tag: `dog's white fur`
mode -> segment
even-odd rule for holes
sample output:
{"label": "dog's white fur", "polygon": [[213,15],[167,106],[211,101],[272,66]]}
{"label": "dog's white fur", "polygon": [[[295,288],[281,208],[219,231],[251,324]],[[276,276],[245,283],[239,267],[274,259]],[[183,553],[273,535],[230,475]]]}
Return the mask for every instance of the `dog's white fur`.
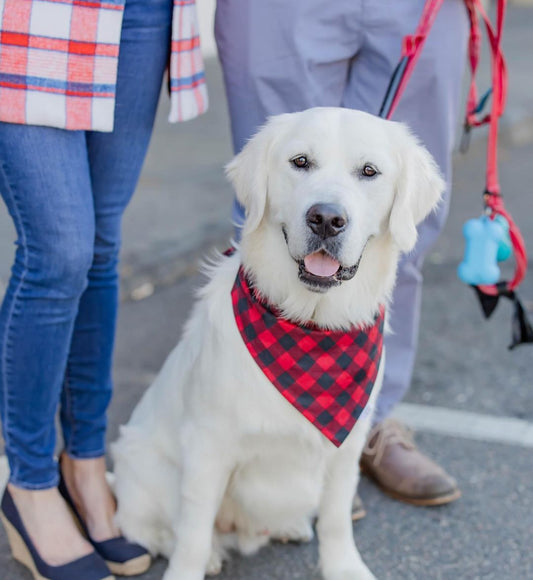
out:
{"label": "dog's white fur", "polygon": [[[202,289],[181,340],[140,402],[114,448],[119,525],[128,536],[170,560],[163,580],[198,580],[221,569],[224,548],[230,546],[250,555],[274,537],[307,541],[313,536],[312,519],[316,515],[321,570],[325,580],[356,580],[373,578],[354,545],[350,513],[358,478],[358,460],[371,422],[371,413],[364,414],[340,448],[335,447],[276,391],[251,358],[234,322],[230,293],[241,262],[258,291],[289,319],[338,329],[368,323],[391,295],[400,251],[411,251],[416,241],[416,226],[438,203],[444,184],[432,158],[403,125],[347,109],[319,108],[272,118],[229,165],[226,171],[247,214],[239,251],[209,269],[209,283]],[[349,220],[346,230],[337,236],[336,256],[342,266],[352,266],[362,257],[355,277],[321,292],[298,279],[298,262],[308,253],[310,232],[304,216],[315,203],[333,203],[343,207]],[[304,154],[312,165],[307,169],[297,169],[291,160]],[[371,409],[380,389],[384,359],[369,404]],[[379,171],[374,178],[365,177],[361,170],[368,163]]]}

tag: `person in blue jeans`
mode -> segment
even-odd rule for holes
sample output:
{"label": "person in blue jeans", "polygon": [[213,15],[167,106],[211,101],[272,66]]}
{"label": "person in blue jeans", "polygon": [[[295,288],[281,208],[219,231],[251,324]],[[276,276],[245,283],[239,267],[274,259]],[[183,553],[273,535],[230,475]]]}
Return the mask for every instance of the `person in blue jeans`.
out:
{"label": "person in blue jeans", "polygon": [[[10,477],[2,502],[2,515],[14,554],[32,569],[36,577],[51,580],[99,580],[117,574],[138,574],[148,568],[150,557],[141,547],[126,542],[114,524],[115,502],[105,478],[106,411],[112,395],[111,367],[118,299],[118,262],[122,215],[135,189],[151,135],[164,72],[171,56],[171,44],[182,23],[188,35],[194,28],[194,2],[172,4],[174,0],[117,0],[108,3],[28,2],[6,5],[0,17],[3,44],[0,54],[0,191],[17,231],[17,247],[12,272],[0,312],[0,413]],[[178,99],[171,117],[179,120],[202,113],[207,104],[197,36],[192,35],[184,45],[186,63],[194,56],[196,64],[179,77],[170,76]],[[58,407],[64,444],[59,468],[54,456],[56,437],[54,421]],[[86,85],[76,81],[76,74],[87,66],[93,67]],[[81,535],[67,505],[74,507],[89,540]],[[50,78],[38,78],[34,63],[49,66]],[[32,38],[31,50],[16,45],[23,34]],[[65,55],[59,37],[70,34],[69,54]],[[14,58],[19,59],[10,74],[5,73]],[[57,71],[68,74],[62,85]],[[115,107],[111,96],[116,82]],[[47,50],[39,51],[40,41]]]}
{"label": "person in blue jeans", "polygon": [[[347,107],[377,114],[391,77],[400,57],[403,37],[415,31],[426,0],[386,0],[378,2],[359,0],[338,0],[334,2],[285,0],[217,0],[215,34],[226,87],[234,148],[237,153],[269,116],[320,106]],[[386,361],[384,381],[374,414],[374,424],[362,457],[362,467],[389,495],[415,505],[440,505],[457,499],[460,493],[455,479],[417,448],[404,425],[389,416],[410,386],[416,353],[421,301],[423,259],[445,224],[450,199],[451,159],[468,38],[468,16],[463,0],[445,0],[392,120],[406,122],[433,155],[448,183],[448,188],[438,209],[419,226],[419,240],[413,252],[402,257],[388,319],[393,332],[385,337]],[[235,201],[232,219],[238,224],[244,220],[243,208]]]}

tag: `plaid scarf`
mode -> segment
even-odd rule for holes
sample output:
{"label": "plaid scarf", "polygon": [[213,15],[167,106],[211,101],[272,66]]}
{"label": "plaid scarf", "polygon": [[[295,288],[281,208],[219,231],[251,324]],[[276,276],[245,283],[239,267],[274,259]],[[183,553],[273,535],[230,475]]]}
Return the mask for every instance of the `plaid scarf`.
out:
{"label": "plaid scarf", "polygon": [[260,299],[250,287],[241,266],[232,290],[232,300],[235,319],[242,338],[252,357],[268,379],[287,400],[326,437],[338,448],[345,440],[366,406],[377,377],[383,346],[384,308],[380,309],[372,326],[347,331],[325,330],[313,325],[300,326],[283,318]]}
{"label": "plaid scarf", "polygon": [[[15,123],[56,127],[69,130],[92,130],[113,131],[116,87],[123,14],[126,0],[0,0],[0,121]],[[171,108],[169,118],[170,122],[183,121],[193,118],[205,112],[208,102],[197,20],[195,0],[173,0],[172,31],[168,71]]]}

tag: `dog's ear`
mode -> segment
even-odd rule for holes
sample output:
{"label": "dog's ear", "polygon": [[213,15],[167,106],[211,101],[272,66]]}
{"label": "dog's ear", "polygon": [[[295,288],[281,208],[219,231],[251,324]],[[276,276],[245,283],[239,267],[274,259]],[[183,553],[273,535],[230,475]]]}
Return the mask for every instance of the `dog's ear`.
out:
{"label": "dog's ear", "polygon": [[396,187],[395,198],[391,212],[389,226],[392,237],[403,252],[409,252],[415,246],[417,239],[417,231],[416,226],[437,206],[446,186],[439,169],[432,156],[406,126],[400,123],[394,123],[394,128],[401,168]]}
{"label": "dog's ear", "polygon": [[278,128],[280,124],[287,115],[279,115],[269,119],[267,123],[248,141],[242,149],[225,168],[227,176],[235,190],[237,199],[245,210],[245,227],[249,232],[255,230],[259,225],[265,212],[268,190],[268,172],[270,152],[274,141],[278,135]]}

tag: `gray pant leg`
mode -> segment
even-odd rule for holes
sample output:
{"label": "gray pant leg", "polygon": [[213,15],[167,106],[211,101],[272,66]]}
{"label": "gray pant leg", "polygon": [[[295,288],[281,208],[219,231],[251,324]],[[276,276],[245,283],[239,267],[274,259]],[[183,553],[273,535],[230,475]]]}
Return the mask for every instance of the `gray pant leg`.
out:
{"label": "gray pant leg", "polygon": [[[356,29],[349,29],[348,15],[361,8],[362,0],[336,0],[332,3],[321,0],[217,0],[215,20],[215,35],[219,56],[222,66],[229,109],[234,150],[237,154],[246,142],[271,115],[298,111],[317,106],[341,106],[351,59],[357,51],[360,38]],[[234,224],[241,224],[244,217],[244,209],[234,200],[232,215]]]}
{"label": "gray pant leg", "polygon": [[357,52],[360,39],[356,28],[350,28],[348,16],[357,7],[361,8],[362,0],[337,0],[330,2],[318,0],[218,0],[215,18],[215,37],[223,70],[235,152],[239,152],[243,145],[271,115],[298,111],[317,106],[341,106],[351,57]]}

